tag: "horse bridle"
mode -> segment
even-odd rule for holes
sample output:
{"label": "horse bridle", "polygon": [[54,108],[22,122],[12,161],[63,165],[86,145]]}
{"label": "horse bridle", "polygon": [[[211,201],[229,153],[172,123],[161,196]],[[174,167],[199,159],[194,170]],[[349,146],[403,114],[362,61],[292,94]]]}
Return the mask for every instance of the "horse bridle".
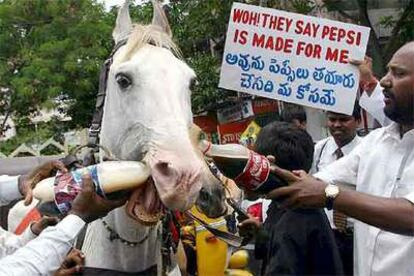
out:
{"label": "horse bridle", "polygon": [[[99,136],[101,129],[107,88],[109,71],[113,63],[113,58],[117,51],[128,42],[128,38],[126,38],[121,40],[116,44],[108,58],[106,59],[101,68],[99,78],[99,87],[95,107],[95,109],[91,123],[88,133],[88,142],[86,147],[93,149],[98,149],[103,147],[99,143]],[[232,234],[215,229],[211,227],[207,223],[200,219],[195,216],[189,212],[186,212],[189,216],[196,220],[216,236],[234,247],[238,247],[244,243],[243,239],[239,237]],[[227,198],[227,201],[234,204],[230,204],[236,212],[244,214],[237,204],[234,201]],[[128,242],[132,244],[134,242]]]}
{"label": "horse bridle", "polygon": [[106,97],[106,92],[109,72],[113,62],[113,58],[116,53],[122,46],[127,45],[128,37],[117,42],[110,55],[103,64],[100,71],[99,80],[99,87],[95,106],[95,110],[93,115],[91,124],[88,131],[89,137],[87,146],[90,148],[97,148],[99,144],[99,135],[101,130],[105,99]]}

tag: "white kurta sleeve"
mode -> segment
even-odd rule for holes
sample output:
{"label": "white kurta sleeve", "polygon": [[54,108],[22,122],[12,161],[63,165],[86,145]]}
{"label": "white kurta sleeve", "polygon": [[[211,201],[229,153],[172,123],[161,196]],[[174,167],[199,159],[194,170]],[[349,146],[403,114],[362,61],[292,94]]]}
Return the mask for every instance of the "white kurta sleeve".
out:
{"label": "white kurta sleeve", "polygon": [[18,188],[18,176],[9,176],[4,175],[0,176],[0,206],[6,205],[10,203],[12,201],[16,199],[18,199],[22,197]]}
{"label": "white kurta sleeve", "polygon": [[16,235],[12,233],[7,231],[0,227],[0,260],[8,255],[12,254],[18,249],[28,243],[28,242],[36,237],[36,235],[32,233],[32,232],[29,226],[21,235]]}
{"label": "white kurta sleeve", "polygon": [[345,184],[346,185],[356,186],[357,180],[357,175],[360,159],[363,154],[364,146],[364,138],[351,152],[338,160],[323,168],[317,173],[313,175],[315,177],[325,182],[329,183],[333,183],[337,185]]}
{"label": "white kurta sleeve", "polygon": [[359,102],[360,106],[365,110],[373,117],[383,126],[385,126],[389,125],[392,121],[388,118],[386,116],[383,110],[385,105],[384,101],[384,96],[382,92],[382,88],[378,81],[377,85],[374,90],[370,96],[365,92],[360,96]]}
{"label": "white kurta sleeve", "polygon": [[74,215],[69,215],[55,226],[46,228],[37,238],[31,241],[25,246],[16,251],[15,253],[0,260],[0,276],[12,276],[43,275],[47,275],[58,269],[67,254],[72,247],[77,236],[85,224],[83,220]]}

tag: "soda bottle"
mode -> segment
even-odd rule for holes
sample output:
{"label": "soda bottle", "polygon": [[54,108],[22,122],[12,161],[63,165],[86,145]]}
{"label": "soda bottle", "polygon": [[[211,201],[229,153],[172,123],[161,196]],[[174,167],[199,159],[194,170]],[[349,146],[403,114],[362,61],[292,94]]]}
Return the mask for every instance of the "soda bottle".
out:
{"label": "soda bottle", "polygon": [[132,161],[108,161],[98,164],[78,169],[64,174],[59,173],[54,177],[47,178],[39,182],[33,190],[33,196],[43,202],[55,202],[56,206],[62,214],[66,214],[71,209],[71,203],[82,189],[82,177],[85,173],[90,175],[96,190],[97,194],[103,197],[113,192],[135,188],[144,183],[148,178],[150,174],[150,168],[143,163]]}
{"label": "soda bottle", "polygon": [[239,144],[227,144],[219,145],[213,144],[206,140],[202,140],[199,145],[202,152],[213,160],[215,164],[222,174],[229,178],[233,179],[240,188],[255,192],[261,194],[265,194],[274,189],[288,185],[285,181],[274,174],[270,173],[270,163],[266,157],[255,152]]}

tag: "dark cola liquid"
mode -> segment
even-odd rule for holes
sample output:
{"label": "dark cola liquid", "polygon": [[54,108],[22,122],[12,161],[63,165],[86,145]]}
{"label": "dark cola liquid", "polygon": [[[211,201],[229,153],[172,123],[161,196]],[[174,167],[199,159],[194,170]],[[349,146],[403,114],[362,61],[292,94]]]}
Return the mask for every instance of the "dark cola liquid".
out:
{"label": "dark cola liquid", "polygon": [[242,173],[247,163],[248,159],[248,157],[242,158],[244,157],[237,158],[233,157],[219,156],[215,156],[214,155],[213,160],[215,164],[222,174],[228,178],[233,179],[235,178]]}
{"label": "dark cola liquid", "polygon": [[288,183],[279,177],[277,176],[272,173],[270,173],[267,180],[254,191],[261,194],[266,194],[275,189],[288,185]]}
{"label": "dark cola liquid", "polygon": [[243,182],[243,179],[239,179],[239,177],[244,171],[246,167],[250,157],[239,157],[217,156],[213,156],[214,163],[223,175],[234,180],[239,187],[243,189],[247,189],[255,192],[261,194],[266,194],[271,191],[275,189],[280,187],[287,186],[287,182],[275,175],[271,173],[268,174],[267,178],[262,180],[261,184],[259,184],[253,188],[249,188],[252,187]]}

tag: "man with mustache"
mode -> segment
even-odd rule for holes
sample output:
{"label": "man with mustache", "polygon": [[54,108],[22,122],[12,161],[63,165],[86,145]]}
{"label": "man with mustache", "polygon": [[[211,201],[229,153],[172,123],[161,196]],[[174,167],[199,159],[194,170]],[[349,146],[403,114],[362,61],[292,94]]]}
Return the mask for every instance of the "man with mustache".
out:
{"label": "man with mustache", "polygon": [[[357,134],[357,128],[361,121],[361,114],[359,105],[356,101],[352,115],[348,115],[329,111],[327,114],[327,127],[331,136],[324,139],[316,143],[311,173],[315,173],[321,170],[327,166],[345,155],[349,154],[359,143],[361,139]],[[353,275],[353,222],[342,213],[325,209],[325,211],[330,223],[330,225],[333,230],[335,238],[343,265],[345,274],[348,275]],[[355,189],[355,186],[351,186],[350,189]]]}
{"label": "man with mustache", "polygon": [[[394,55],[388,65],[388,72],[382,79],[380,83],[383,88],[385,106],[384,111],[387,117],[394,122],[390,125],[373,131],[361,141],[359,145],[349,154],[320,171],[312,177],[303,172],[290,172],[273,166],[273,172],[285,178],[291,185],[277,189],[269,193],[268,197],[279,200],[282,206],[293,208],[316,208],[325,207],[336,210],[356,219],[354,226],[355,230],[354,271],[356,275],[414,275],[414,112],[414,42],[409,42],[400,48]],[[356,185],[356,191],[341,187],[342,183]]]}

